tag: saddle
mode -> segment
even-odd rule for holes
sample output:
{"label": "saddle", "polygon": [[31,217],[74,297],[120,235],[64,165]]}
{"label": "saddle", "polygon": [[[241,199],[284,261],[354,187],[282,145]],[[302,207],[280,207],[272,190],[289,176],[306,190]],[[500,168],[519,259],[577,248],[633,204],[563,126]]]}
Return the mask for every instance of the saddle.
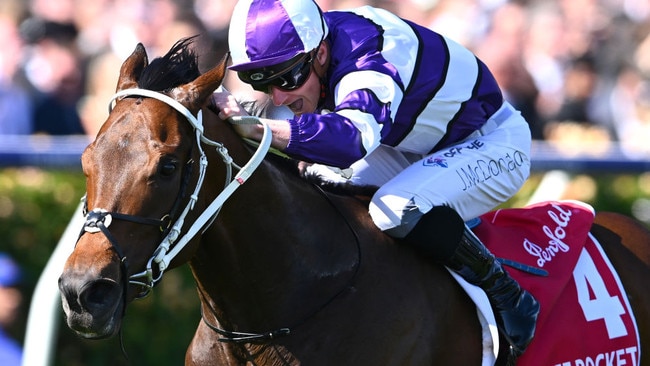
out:
{"label": "saddle", "polygon": [[[481,216],[472,229],[496,257],[501,259],[507,272],[540,302],[541,309],[534,339],[517,363],[521,365],[574,366],[599,365],[639,365],[640,347],[638,330],[626,293],[617,274],[597,240],[589,232],[594,220],[594,209],[585,203],[574,201],[551,201],[520,208],[496,210]],[[463,282],[460,277],[454,276],[477,304],[480,320],[484,328],[484,365],[494,364],[498,350],[498,338],[493,316],[486,297],[476,293],[478,288]]]}

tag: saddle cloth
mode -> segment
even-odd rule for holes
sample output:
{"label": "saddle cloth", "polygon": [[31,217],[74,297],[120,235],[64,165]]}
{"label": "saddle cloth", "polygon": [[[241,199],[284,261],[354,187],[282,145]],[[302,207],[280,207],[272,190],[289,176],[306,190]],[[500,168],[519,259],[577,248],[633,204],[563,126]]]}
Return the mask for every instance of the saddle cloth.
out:
{"label": "saddle cloth", "polygon": [[[521,208],[496,210],[480,217],[480,223],[472,229],[496,257],[511,260],[547,271],[547,276],[534,275],[505,265],[505,270],[541,303],[535,337],[524,354],[518,360],[517,365],[552,366],[600,366],[615,365],[638,366],[641,354],[638,330],[626,293],[616,272],[598,242],[589,232],[594,216],[594,209],[585,203],[574,201],[549,201]],[[479,319],[483,325],[484,355],[483,366],[494,365],[499,344],[494,316],[484,293],[450,271],[476,303]]]}

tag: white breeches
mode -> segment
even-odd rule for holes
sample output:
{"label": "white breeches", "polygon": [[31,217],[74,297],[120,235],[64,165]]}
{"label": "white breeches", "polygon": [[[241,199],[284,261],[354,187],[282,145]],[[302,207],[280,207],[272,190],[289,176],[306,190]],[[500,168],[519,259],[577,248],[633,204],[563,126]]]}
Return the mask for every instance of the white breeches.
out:
{"label": "white breeches", "polygon": [[512,197],[521,187],[529,176],[530,170],[529,158],[531,137],[528,124],[518,111],[514,110],[507,102],[484,127],[461,142],[426,156],[401,152],[392,147],[382,145],[365,158],[353,164],[350,168],[342,171],[316,164],[308,169],[335,181],[348,181],[356,184],[380,186],[370,204],[369,212],[376,225],[383,231],[389,230],[392,236],[404,237],[423,215],[435,206],[447,205],[456,210],[464,220],[469,220],[487,212]]}

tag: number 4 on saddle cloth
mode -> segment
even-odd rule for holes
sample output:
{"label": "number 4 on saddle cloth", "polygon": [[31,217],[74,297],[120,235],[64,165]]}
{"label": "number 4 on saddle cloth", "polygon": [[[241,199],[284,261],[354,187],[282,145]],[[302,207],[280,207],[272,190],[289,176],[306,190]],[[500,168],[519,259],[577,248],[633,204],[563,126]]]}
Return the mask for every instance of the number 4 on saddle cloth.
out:
{"label": "number 4 on saddle cloth", "polygon": [[[485,244],[495,256],[540,269],[548,273],[544,277],[506,266],[506,271],[541,302],[535,337],[525,352],[518,360],[517,365],[570,366],[603,365],[639,365],[640,351],[638,330],[626,293],[616,272],[597,241],[589,232],[594,218],[594,209],[585,203],[573,201],[556,201],[537,204],[522,208],[496,210],[480,217],[480,223],[471,229]],[[497,351],[483,352],[490,355]],[[492,363],[484,361],[483,365]]]}

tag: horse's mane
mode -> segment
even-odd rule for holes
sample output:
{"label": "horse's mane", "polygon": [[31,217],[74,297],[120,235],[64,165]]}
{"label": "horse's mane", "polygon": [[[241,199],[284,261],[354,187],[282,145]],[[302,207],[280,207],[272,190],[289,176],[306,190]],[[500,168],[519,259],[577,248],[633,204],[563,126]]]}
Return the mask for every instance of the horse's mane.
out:
{"label": "horse's mane", "polygon": [[166,91],[175,87],[192,81],[197,78],[200,74],[197,55],[193,49],[189,47],[197,36],[193,36],[178,40],[164,56],[155,58],[148,66],[144,68],[138,82],[138,87],[155,91]]}
{"label": "horse's mane", "polygon": [[327,192],[345,196],[355,196],[359,198],[363,197],[368,198],[374,195],[378,188],[378,187],[370,185],[355,185],[350,183],[338,182],[333,182],[325,179],[321,176],[316,174],[306,173],[301,172],[302,178]]}

